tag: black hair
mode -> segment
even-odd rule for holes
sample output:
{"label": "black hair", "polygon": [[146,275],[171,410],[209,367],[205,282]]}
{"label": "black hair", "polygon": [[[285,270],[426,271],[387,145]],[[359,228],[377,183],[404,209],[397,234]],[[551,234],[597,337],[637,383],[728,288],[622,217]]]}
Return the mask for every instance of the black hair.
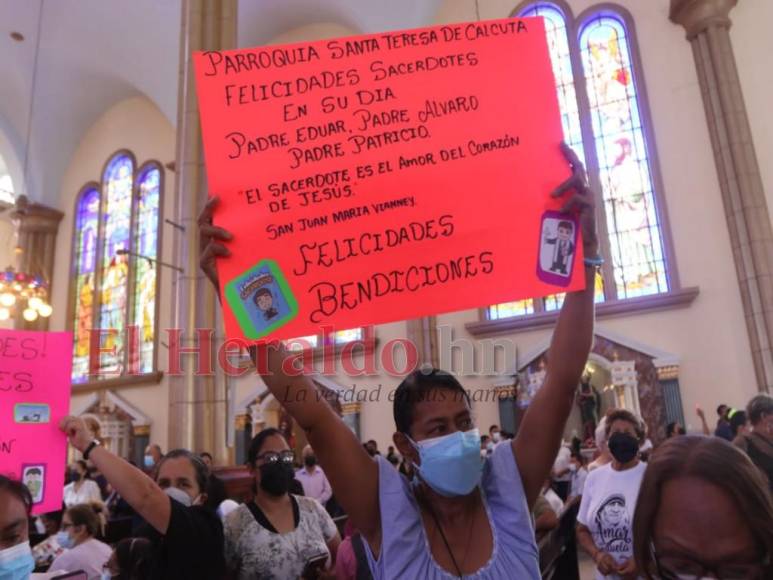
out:
{"label": "black hair", "polygon": [[723,411],[723,409],[728,409],[728,405],[724,404],[719,404],[716,410],[718,416],[721,416]]}
{"label": "black hair", "polygon": [[738,433],[739,428],[743,426],[747,423],[747,416],[745,411],[739,410],[735,410],[729,418],[730,427],[734,438]]}
{"label": "black hair", "polygon": [[564,220],[559,222],[557,227],[560,229],[569,229],[569,230],[573,229],[573,224],[569,221]]}
{"label": "black hair", "polygon": [[255,301],[258,297],[262,296],[267,295],[273,298],[273,295],[269,289],[265,287],[260,287],[256,292],[254,296]]}
{"label": "black hair", "polygon": [[675,433],[678,422],[671,422],[667,424],[666,431],[666,437],[668,438],[672,437]]}
{"label": "black hair", "polygon": [[33,474],[36,475],[42,475],[42,471],[38,468],[37,467],[33,467],[26,471],[26,474],[29,475]]}
{"label": "black hair", "polygon": [[121,577],[130,580],[140,580],[150,577],[151,568],[151,564],[153,556],[153,547],[150,541],[145,538],[126,538],[117,543],[115,549],[116,559],[120,572]]}
{"label": "black hair", "polygon": [[749,401],[746,410],[747,415],[752,425],[756,425],[761,420],[763,415],[769,415],[773,414],[773,397],[767,394],[758,394]]}
{"label": "black hair", "polygon": [[277,435],[284,438],[282,432],[275,428],[270,427],[262,430],[256,435],[252,439],[248,452],[248,465],[254,466],[256,460],[265,442],[269,437]]}
{"label": "black hair", "polygon": [[32,505],[32,497],[30,492],[26,485],[19,481],[0,475],[0,491],[6,491],[15,497],[24,504],[27,512],[29,515]]}
{"label": "black hair", "polygon": [[496,429],[500,429],[500,427],[496,424],[492,424],[489,428],[489,432],[490,434],[492,430],[496,428]]}
{"label": "black hair", "polygon": [[184,458],[188,459],[194,468],[197,482],[199,487],[200,493],[206,493],[209,477],[209,469],[199,456],[186,449],[176,449],[168,452],[160,461],[156,473],[156,479],[157,479],[163,465],[168,459]]}
{"label": "black hair", "polygon": [[46,519],[56,523],[57,524],[57,528],[61,527],[61,523],[64,514],[64,510],[55,511],[47,512],[39,515],[40,519]]}
{"label": "black hair", "polygon": [[490,439],[489,435],[484,434],[482,435],[481,436],[481,442],[485,443],[487,441]]}
{"label": "black hair", "polygon": [[611,429],[614,422],[619,420],[627,422],[633,425],[635,430],[636,436],[640,443],[644,442],[646,435],[643,422],[633,413],[625,409],[617,408],[613,408],[608,411],[606,415],[606,421],[605,432],[607,439],[609,438]]}
{"label": "black hair", "polygon": [[75,461],[75,465],[76,464],[83,468],[84,472],[84,476],[83,474],[84,479],[90,479],[90,471],[88,467],[88,465],[86,461],[82,459]]}
{"label": "black hair", "polygon": [[433,368],[429,370],[425,368],[413,372],[404,379],[397,388],[394,395],[393,414],[396,428],[399,432],[410,434],[414,418],[414,412],[416,404],[429,399],[432,391],[438,389],[442,389],[455,392],[457,396],[462,396],[469,407],[471,404],[469,396],[457,379],[451,374],[445,371]]}
{"label": "black hair", "polygon": [[199,454],[200,458],[208,457],[210,460],[211,461],[213,460],[213,456],[208,452],[203,452]]}

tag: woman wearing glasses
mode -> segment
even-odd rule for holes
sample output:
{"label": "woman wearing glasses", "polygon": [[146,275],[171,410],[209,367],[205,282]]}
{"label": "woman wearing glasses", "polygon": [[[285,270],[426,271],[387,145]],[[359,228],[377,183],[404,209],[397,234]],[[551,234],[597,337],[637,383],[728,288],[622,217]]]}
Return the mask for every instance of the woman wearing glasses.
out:
{"label": "woman wearing glasses", "polygon": [[294,455],[280,431],[269,427],[253,437],[248,454],[248,465],[255,480],[253,501],[242,505],[227,516],[225,523],[225,552],[228,569],[238,579],[324,578],[331,569],[340,538],[334,523],[323,507],[315,499],[296,495],[289,492],[294,476]]}
{"label": "woman wearing glasses", "polygon": [[745,454],[721,438],[687,435],[667,440],[653,455],[641,485],[633,526],[634,552],[638,568],[648,579],[669,580],[695,580],[703,578],[718,578],[724,580],[760,580],[773,578],[771,555],[773,551],[773,503],[764,478]]}

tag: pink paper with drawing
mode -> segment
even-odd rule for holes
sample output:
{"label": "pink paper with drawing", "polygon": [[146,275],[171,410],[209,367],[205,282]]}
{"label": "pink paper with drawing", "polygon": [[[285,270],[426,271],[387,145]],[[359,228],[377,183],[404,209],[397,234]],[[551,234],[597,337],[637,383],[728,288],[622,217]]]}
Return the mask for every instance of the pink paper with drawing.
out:
{"label": "pink paper with drawing", "polygon": [[33,500],[33,515],[61,509],[66,461],[66,437],[58,430],[58,423],[69,411],[71,388],[72,333],[63,332],[43,332],[0,330],[0,473],[23,481],[31,492]]}

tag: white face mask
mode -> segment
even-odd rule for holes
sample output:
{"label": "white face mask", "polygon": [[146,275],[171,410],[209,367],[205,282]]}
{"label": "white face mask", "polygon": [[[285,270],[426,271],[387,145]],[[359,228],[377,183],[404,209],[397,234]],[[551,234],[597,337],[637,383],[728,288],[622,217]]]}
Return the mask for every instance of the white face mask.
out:
{"label": "white face mask", "polygon": [[501,433],[499,432],[495,432],[492,434],[492,438],[495,443],[497,443],[501,441]]}
{"label": "white face mask", "polygon": [[28,541],[26,541],[0,551],[0,577],[4,580],[27,580],[35,567],[35,563],[30,545]]}
{"label": "white face mask", "polygon": [[187,493],[180,489],[175,487],[169,487],[163,490],[169,497],[185,506],[185,507],[189,507],[193,504],[193,500],[191,498]]}

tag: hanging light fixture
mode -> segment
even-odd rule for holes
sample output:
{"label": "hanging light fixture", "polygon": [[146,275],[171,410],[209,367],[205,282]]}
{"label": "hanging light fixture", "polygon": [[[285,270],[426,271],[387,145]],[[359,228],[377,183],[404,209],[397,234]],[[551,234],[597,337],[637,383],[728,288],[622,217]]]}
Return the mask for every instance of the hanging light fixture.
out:
{"label": "hanging light fixture", "polygon": [[33,322],[40,317],[47,318],[51,316],[53,309],[49,302],[48,285],[42,276],[27,273],[22,271],[18,271],[12,266],[8,266],[4,271],[0,272],[0,321],[8,320],[15,312],[21,312],[25,321]]}
{"label": "hanging light fixture", "polygon": [[[49,284],[42,276],[33,272],[26,272],[9,265],[4,271],[0,272],[0,321],[8,320],[13,315],[20,312],[24,320],[28,322],[33,322],[40,318],[47,318],[51,316],[53,309],[49,301]],[[30,96],[30,102],[28,118],[23,171],[23,183],[25,194],[29,188],[28,164],[29,160],[35,92],[37,77],[44,1],[41,1],[39,12]],[[16,200],[16,213],[24,213],[28,203],[27,195],[19,195]],[[15,252],[17,265],[23,250],[17,244]],[[18,242],[18,222],[15,222],[17,238]]]}

